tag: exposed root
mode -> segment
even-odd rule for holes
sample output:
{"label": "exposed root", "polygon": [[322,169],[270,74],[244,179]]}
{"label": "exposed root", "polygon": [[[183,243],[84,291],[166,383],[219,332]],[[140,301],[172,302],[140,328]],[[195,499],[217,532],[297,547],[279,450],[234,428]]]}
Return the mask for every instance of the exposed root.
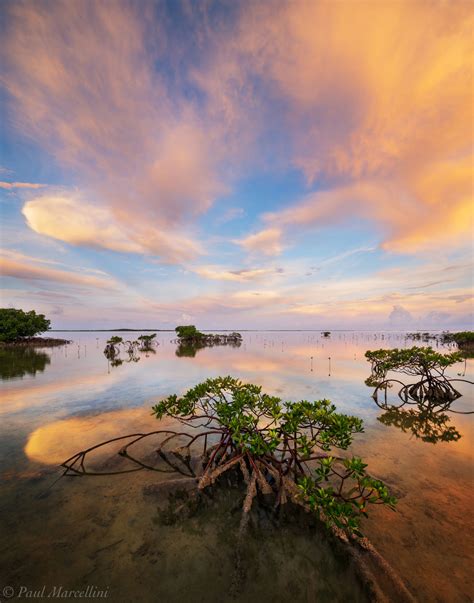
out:
{"label": "exposed root", "polygon": [[239,462],[240,467],[243,478],[245,483],[248,484],[250,480],[250,475],[244,459],[245,458],[241,458]]}
{"label": "exposed root", "polygon": [[256,475],[256,479],[259,487],[262,493],[265,494],[270,494],[274,493],[272,488],[268,482],[262,474],[258,467],[255,471]]}
{"label": "exposed root", "polygon": [[243,513],[248,514],[252,506],[253,500],[257,493],[256,481],[257,479],[256,473],[254,470],[251,475],[243,505]]}
{"label": "exposed root", "polygon": [[223,465],[218,466],[218,467],[211,471],[207,471],[201,478],[198,485],[198,489],[202,490],[215,482],[218,477],[227,471],[236,464],[240,461],[241,457],[235,457]]}

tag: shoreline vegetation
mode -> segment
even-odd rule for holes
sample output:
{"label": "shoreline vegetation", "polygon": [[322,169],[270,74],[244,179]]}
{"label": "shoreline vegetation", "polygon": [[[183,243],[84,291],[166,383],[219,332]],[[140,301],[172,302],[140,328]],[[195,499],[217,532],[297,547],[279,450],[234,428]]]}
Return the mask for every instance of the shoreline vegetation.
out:
{"label": "shoreline vegetation", "polygon": [[64,345],[72,342],[70,340],[46,337],[37,337],[37,335],[50,330],[50,320],[46,319],[44,314],[37,314],[34,310],[26,312],[20,309],[10,308],[0,308],[0,345],[6,347],[16,346],[25,347],[48,347]]}
{"label": "shoreline vegetation", "polygon": [[227,334],[205,333],[198,331],[194,325],[185,325],[176,327],[177,339],[173,342],[177,343],[176,355],[179,357],[194,357],[199,350],[206,348],[217,346],[221,346],[240,347],[242,343],[242,335],[234,331]]}
{"label": "shoreline vegetation", "polygon": [[187,325],[183,326],[178,326],[174,329],[177,335],[177,342],[180,344],[185,343],[192,344],[215,345],[236,344],[240,345],[242,339],[242,335],[236,331],[231,332],[227,335],[212,333],[205,333],[200,331],[193,325]]}
{"label": "shoreline vegetation", "polygon": [[66,345],[72,343],[72,340],[63,339],[59,338],[43,337],[30,337],[28,338],[23,338],[18,340],[7,342],[0,341],[0,347],[52,347]]}
{"label": "shoreline vegetation", "polygon": [[408,333],[406,338],[416,341],[420,341],[427,343],[433,340],[438,344],[447,345],[454,343],[458,346],[459,351],[470,355],[474,354],[474,332],[472,331],[450,332],[444,331],[437,334],[433,334],[429,332],[422,332]]}

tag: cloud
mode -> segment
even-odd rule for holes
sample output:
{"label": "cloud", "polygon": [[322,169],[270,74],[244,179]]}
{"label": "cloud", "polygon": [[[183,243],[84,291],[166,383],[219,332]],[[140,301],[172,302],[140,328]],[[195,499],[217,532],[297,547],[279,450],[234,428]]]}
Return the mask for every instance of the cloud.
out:
{"label": "cloud", "polygon": [[124,252],[137,252],[143,250],[131,241],[115,222],[109,210],[85,203],[73,198],[64,196],[44,196],[28,201],[23,207],[22,212],[26,219],[29,227],[36,232],[76,245],[82,245],[107,248]]}
{"label": "cloud", "polygon": [[[176,262],[194,252],[200,244],[186,241],[179,231],[186,228],[196,216],[206,211],[220,194],[227,190],[218,170],[218,160],[223,154],[218,133],[200,108],[172,85],[168,74],[155,69],[159,60],[172,55],[167,46],[166,31],[155,19],[153,5],[139,6],[131,2],[114,2],[106,5],[88,0],[77,4],[59,0],[53,5],[18,1],[8,6],[8,31],[1,42],[5,68],[2,80],[10,96],[9,119],[15,126],[48,150],[61,166],[73,171],[93,194],[95,207],[90,209],[103,225],[105,217],[112,213],[114,224],[104,235],[111,247],[130,250],[141,247],[160,255],[167,261]],[[81,232],[72,232],[68,226],[68,237],[80,244],[95,238],[96,230],[90,228],[90,236],[85,233],[86,215],[78,216]],[[60,238],[56,220],[50,215],[42,223],[56,238]],[[39,202],[28,210],[35,213],[29,222],[39,224]],[[126,230],[126,240],[116,229]]]}
{"label": "cloud", "polygon": [[18,252],[14,250],[4,248],[0,250],[0,255],[11,259],[29,262],[35,262],[48,264],[53,265],[66,265],[56,260],[52,260],[36,257]]}
{"label": "cloud", "polygon": [[36,189],[43,188],[47,185],[43,184],[36,183],[14,182],[6,182],[0,181],[0,187],[7,190],[20,189]]}
{"label": "cloud", "polygon": [[413,323],[413,316],[405,308],[400,305],[393,306],[393,308],[389,316],[389,321],[392,326],[401,327],[406,327]]}
{"label": "cloud", "polygon": [[280,229],[276,228],[269,228],[235,241],[234,242],[242,247],[245,251],[256,254],[261,254],[269,256],[279,255],[283,251],[283,246],[281,240],[282,234]]}
{"label": "cloud", "polygon": [[0,273],[5,277],[10,277],[27,281],[52,281],[74,286],[77,285],[84,287],[110,290],[118,288],[118,284],[111,278],[100,278],[73,272],[48,268],[6,258],[0,258]]}
{"label": "cloud", "polygon": [[228,269],[218,266],[211,265],[209,266],[199,266],[193,269],[194,272],[205,278],[213,280],[223,280],[228,281],[243,282],[251,280],[258,280],[268,276],[278,274],[278,269],[272,268],[245,268],[237,270]]}
{"label": "cloud", "polygon": [[178,232],[171,233],[158,230],[144,224],[139,225],[132,223],[129,228],[106,207],[96,206],[85,201],[79,195],[52,194],[35,198],[25,203],[22,211],[30,228],[36,232],[65,242],[73,245],[109,249],[115,251],[129,253],[155,254],[176,262],[192,259],[203,252],[200,246],[189,237]]}
{"label": "cloud", "polygon": [[[419,176],[420,186],[426,193],[426,203],[395,181],[361,181],[312,193],[300,202],[280,211],[264,214],[263,219],[266,226],[256,237],[262,236],[269,231],[279,232],[281,237],[286,230],[294,235],[340,223],[353,224],[355,219],[363,219],[366,223],[375,222],[380,226],[379,233],[382,247],[390,251],[403,252],[415,252],[455,241],[459,244],[468,243],[472,231],[474,213],[469,192],[471,178],[469,160],[457,163],[449,180],[447,167],[443,182],[443,173],[437,166],[428,183]],[[451,196],[457,193],[459,197],[455,199]],[[450,204],[445,203],[448,198],[452,199]]]}
{"label": "cloud", "polygon": [[305,174],[308,185],[324,188],[273,216],[263,228],[293,227],[293,231],[340,223],[360,217],[374,224],[386,250],[412,253],[440,244],[465,245],[473,224],[472,193],[473,188],[472,123],[473,92],[474,16],[468,3],[414,1],[410,2],[361,3],[304,1],[246,5],[234,30],[221,35],[222,51],[215,54],[214,63],[202,80],[203,89],[210,89],[240,125],[254,128],[269,145],[260,152],[277,170],[290,163]]}
{"label": "cloud", "polygon": [[[16,126],[48,149],[61,165],[71,168],[85,181],[99,204],[108,209],[140,246],[148,244],[168,261],[180,261],[177,246],[159,244],[171,230],[183,230],[229,190],[229,182],[249,169],[283,170],[292,165],[304,174],[309,186],[323,183],[324,190],[299,201],[294,208],[297,215],[289,219],[284,210],[260,231],[241,240],[242,248],[272,256],[281,252],[285,228],[302,229],[361,217],[381,226],[381,243],[390,251],[413,252],[438,243],[465,241],[472,221],[472,150],[471,131],[473,98],[473,15],[468,3],[392,2],[373,7],[370,3],[322,2],[241,3],[211,27],[212,8],[189,7],[178,12],[182,21],[178,29],[172,15],[126,1],[106,4],[89,1],[73,3],[59,0],[53,5],[18,1],[8,6],[8,30],[1,45],[6,61],[3,82],[12,99],[10,119]],[[182,36],[183,25],[192,35]]]}
{"label": "cloud", "polygon": [[[181,263],[208,281],[224,281],[219,293],[217,283],[201,281],[197,293],[177,270],[142,284],[145,303],[120,296],[124,313],[158,307],[169,315],[250,316],[257,322],[274,312],[285,318],[341,317],[346,320],[375,316],[384,323],[392,308],[399,305],[417,319],[432,312],[450,314],[450,321],[467,314],[469,278],[455,256],[469,241],[472,224],[473,15],[469,3],[422,0],[378,3],[329,2],[314,0],[230,3],[225,11],[216,11],[213,3],[185,3],[169,9],[167,3],[43,1],[18,0],[7,4],[0,48],[4,59],[1,79],[8,96],[7,127],[35,142],[42,153],[56,161],[57,181],[75,183],[77,189],[15,187],[24,200],[23,212],[31,230],[45,237],[40,243],[51,247],[49,237],[73,245],[153,256],[152,261]],[[302,276],[317,259],[297,257],[299,238],[341,223],[370,232],[366,245],[379,245],[359,278],[356,272],[330,280],[323,268],[309,280]],[[223,257],[195,258],[212,252],[212,246],[230,241],[227,235],[201,234],[206,211],[228,193],[236,180],[243,184],[221,208],[213,211],[207,224],[215,228],[243,214],[237,206],[246,194],[247,221],[260,211],[259,220],[243,235],[233,234],[229,265]],[[296,247],[287,262],[296,268],[275,279],[268,258],[284,253],[290,243]],[[394,257],[393,252],[415,254],[428,249],[432,255],[428,263]],[[350,254],[339,240],[334,240],[334,257],[319,264],[341,262]],[[36,270],[50,270],[27,258],[9,256],[8,260]],[[126,258],[137,272],[142,277],[140,258]],[[13,216],[9,229],[18,240]],[[454,257],[451,271],[443,255]],[[270,196],[279,184],[278,203]],[[37,244],[39,238],[28,230],[29,240]],[[22,183],[5,182],[5,190]]]}

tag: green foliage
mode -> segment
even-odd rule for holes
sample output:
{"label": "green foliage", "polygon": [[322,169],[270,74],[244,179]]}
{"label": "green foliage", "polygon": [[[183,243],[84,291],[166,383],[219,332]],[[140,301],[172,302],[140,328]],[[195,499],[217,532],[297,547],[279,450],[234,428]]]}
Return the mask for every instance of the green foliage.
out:
{"label": "green foliage", "polygon": [[345,473],[344,478],[353,480],[356,485],[350,490],[347,498],[341,497],[332,484],[322,486],[320,481],[329,482],[336,460],[330,457],[320,461],[320,469],[316,471],[317,479],[306,477],[299,480],[298,487],[311,509],[329,527],[333,525],[362,537],[359,526],[361,516],[368,517],[367,510],[367,504],[383,504],[395,510],[396,498],[390,495],[386,485],[381,481],[373,478],[365,473],[366,466],[358,456],[347,459],[342,463],[342,469]]}
{"label": "green foliage", "polygon": [[443,333],[441,339],[442,343],[450,343],[455,342],[463,356],[470,358],[474,357],[474,332],[470,331],[462,331],[464,332],[450,333]]}
{"label": "green foliage", "polygon": [[453,341],[459,345],[460,347],[467,344],[474,344],[474,331],[462,331],[464,332],[448,333],[443,333],[442,339],[444,343],[448,343]]}
{"label": "green foliage", "polygon": [[33,337],[38,334],[50,329],[50,320],[47,320],[43,314],[38,314],[34,311],[25,312],[21,309],[3,308],[0,311],[0,341],[7,342],[13,342],[26,337]]}
{"label": "green foliage", "polygon": [[139,341],[145,344],[151,344],[156,337],[156,333],[154,333],[150,335],[142,335],[137,338],[138,340]]}
{"label": "green foliage", "polygon": [[220,334],[200,333],[199,331],[193,332],[194,326],[188,327],[177,327],[180,333],[176,350],[176,356],[181,357],[194,357],[199,350],[206,348],[217,346],[221,346],[240,347],[242,343],[242,336],[238,333]]}
{"label": "green foliage", "polygon": [[[190,426],[196,427],[193,422],[210,429],[213,434],[222,434],[218,449],[223,448],[222,460],[226,459],[225,467],[233,465],[235,459],[246,464],[247,470],[256,475],[257,482],[264,492],[269,488],[268,480],[279,484],[278,501],[283,499],[288,495],[294,501],[309,505],[328,524],[359,534],[359,518],[366,515],[366,508],[369,503],[385,504],[393,508],[396,500],[389,495],[385,485],[366,474],[366,464],[356,457],[346,459],[326,454],[336,447],[344,451],[349,447],[355,434],[363,431],[363,423],[359,418],[339,413],[329,400],[289,402],[284,403],[281,398],[263,393],[260,386],[242,382],[229,376],[208,380],[195,386],[182,396],[172,395],[155,405],[152,410],[156,418],[173,417]],[[212,474],[206,474],[200,481],[205,484],[213,482]],[[219,475],[223,469],[216,463],[214,470]]]}
{"label": "green foliage", "polygon": [[[246,449],[255,454],[272,453],[290,435],[294,442],[298,449],[310,451],[316,446],[328,451],[332,445],[346,450],[352,440],[352,434],[362,431],[362,421],[358,418],[336,413],[335,407],[328,400],[291,402],[283,406],[281,399],[261,392],[261,387],[253,384],[245,384],[230,377],[210,379],[189,390],[183,397],[171,396],[154,406],[152,411],[158,419],[166,415],[183,418],[190,418],[197,412],[203,412],[209,416],[213,416],[218,423],[228,429],[233,441],[242,449]],[[262,418],[266,418],[271,426],[261,427]],[[312,437],[308,437],[306,430],[312,426]]]}
{"label": "green foliage", "polygon": [[181,326],[176,326],[175,330],[179,339],[198,339],[204,337],[204,334],[198,331],[194,325],[183,325]]}
{"label": "green foliage", "polygon": [[150,335],[142,335],[137,338],[137,341],[139,345],[140,349],[140,351],[145,351],[149,352],[154,350],[153,349],[154,340],[156,337],[156,333],[154,333]]}
{"label": "green foliage", "polygon": [[366,351],[365,356],[372,364],[372,376],[373,384],[378,380],[383,381],[389,371],[419,376],[431,376],[433,372],[441,377],[447,368],[462,360],[462,355],[457,352],[446,354],[441,354],[437,352],[430,347],[415,347],[403,349],[381,349],[373,351]]}

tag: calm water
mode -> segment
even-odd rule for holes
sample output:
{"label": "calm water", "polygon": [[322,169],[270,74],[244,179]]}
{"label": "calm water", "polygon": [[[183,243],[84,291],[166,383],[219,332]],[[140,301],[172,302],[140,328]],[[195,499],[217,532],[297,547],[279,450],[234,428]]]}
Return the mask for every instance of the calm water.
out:
{"label": "calm water", "polygon": [[[232,548],[235,513],[223,503],[221,516],[213,509],[201,509],[197,516],[176,524],[162,520],[165,501],[146,494],[147,487],[163,479],[153,472],[111,477],[63,478],[52,486],[59,473],[58,464],[75,453],[101,441],[123,434],[157,429],[158,422],[150,416],[150,405],[161,397],[182,391],[208,377],[228,374],[262,385],[265,390],[288,400],[330,398],[341,411],[363,417],[366,432],[357,436],[352,449],[369,463],[370,472],[389,483],[399,500],[397,513],[377,508],[363,528],[378,550],[402,576],[414,596],[421,601],[473,601],[472,494],[473,481],[472,416],[449,413],[450,423],[460,434],[458,441],[431,443],[379,418],[385,413],[376,406],[364,381],[370,372],[363,353],[368,349],[407,346],[403,334],[338,332],[326,339],[312,332],[246,332],[241,348],[217,347],[198,350],[195,356],[177,356],[171,333],[159,333],[157,352],[130,363],[111,368],[102,353],[108,333],[62,333],[74,343],[60,348],[0,352],[2,386],[0,456],[2,538],[0,542],[2,584],[37,590],[61,585],[64,589],[93,588],[106,590],[110,601],[221,601],[231,596],[230,578],[235,572]],[[234,600],[287,600],[289,596],[298,601],[360,601],[367,600],[344,561],[334,556],[323,536],[310,533],[305,526],[287,526],[278,533],[266,530],[264,523],[254,528],[248,551],[249,564],[241,588],[233,593]],[[463,396],[451,406],[458,411],[473,410],[472,392],[462,384]],[[466,378],[473,380],[474,361],[467,361]],[[460,364],[451,370],[452,377],[466,368]]]}

